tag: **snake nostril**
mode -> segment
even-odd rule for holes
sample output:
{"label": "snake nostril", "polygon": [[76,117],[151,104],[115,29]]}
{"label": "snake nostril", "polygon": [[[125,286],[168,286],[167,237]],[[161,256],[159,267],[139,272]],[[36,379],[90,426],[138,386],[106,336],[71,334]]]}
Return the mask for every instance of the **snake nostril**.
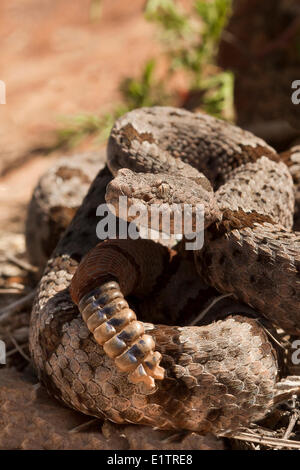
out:
{"label": "snake nostril", "polygon": [[150,202],[152,198],[152,195],[149,193],[145,193],[143,196],[144,203],[145,202]]}
{"label": "snake nostril", "polygon": [[82,255],[80,253],[76,252],[72,252],[70,255],[70,258],[74,259],[75,261],[80,262],[82,258]]}

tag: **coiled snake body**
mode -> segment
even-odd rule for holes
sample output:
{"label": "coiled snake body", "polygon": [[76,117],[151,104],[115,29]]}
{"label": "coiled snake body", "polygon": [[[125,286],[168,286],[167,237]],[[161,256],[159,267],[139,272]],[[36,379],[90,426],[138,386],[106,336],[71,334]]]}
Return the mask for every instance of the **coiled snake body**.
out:
{"label": "coiled snake body", "polygon": [[[261,419],[274,404],[274,387],[279,378],[277,354],[265,331],[257,319],[242,314],[248,309],[240,306],[239,314],[201,326],[172,326],[175,320],[183,323],[182,312],[188,317],[198,313],[202,307],[198,288],[204,281],[222,293],[231,293],[275,324],[294,334],[300,334],[299,233],[292,230],[294,205],[293,181],[287,163],[296,181],[299,171],[299,159],[291,152],[283,155],[284,164],[275,151],[259,138],[236,127],[206,115],[196,114],[173,108],[144,108],[127,114],[118,120],[112,130],[108,146],[108,165],[115,179],[106,167],[98,174],[82,204],[49,260],[40,283],[32,314],[30,345],[33,359],[41,379],[55,397],[81,412],[96,416],[104,416],[118,423],[141,423],[164,429],[184,429],[227,436],[251,422]],[[96,209],[105,199],[115,205],[119,195],[126,195],[130,204],[136,202],[146,208],[155,202],[205,204],[205,241],[203,249],[194,252],[194,262],[178,249],[175,253],[150,240],[120,240],[106,241],[96,247]],[[165,372],[163,380],[152,380],[150,391],[128,379],[128,371],[136,370],[127,363],[122,372],[116,366],[113,358],[135,345],[145,333],[151,340],[148,345],[135,347],[134,361],[145,366],[141,373],[150,373],[153,368],[162,366]],[[96,303],[84,318],[88,323],[88,329],[70,295],[69,286],[80,260],[92,249],[81,264],[72,283],[72,298],[79,304],[83,296],[96,291],[98,296],[106,297],[102,304]],[[116,342],[109,344],[108,326],[118,332],[117,323],[106,321],[117,314],[121,326],[124,349],[116,353]],[[135,312],[142,316],[145,309],[149,323],[136,322]],[[97,344],[97,328],[103,324],[98,340],[104,347]],[[162,379],[160,369],[152,377]],[[107,316],[101,320],[104,306]],[[113,299],[106,292],[114,292]],[[154,324],[157,320],[165,325]]]}

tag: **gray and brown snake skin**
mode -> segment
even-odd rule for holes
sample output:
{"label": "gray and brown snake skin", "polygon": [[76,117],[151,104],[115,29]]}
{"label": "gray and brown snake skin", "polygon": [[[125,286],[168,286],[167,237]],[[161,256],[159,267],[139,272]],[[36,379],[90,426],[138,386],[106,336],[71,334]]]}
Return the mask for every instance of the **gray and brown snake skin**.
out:
{"label": "gray and brown snake skin", "polygon": [[[173,326],[174,321],[185,324],[182,312],[188,317],[202,310],[198,287],[205,282],[222,293],[233,293],[238,300],[250,306],[273,323],[293,334],[300,334],[300,290],[299,286],[300,248],[300,234],[292,229],[295,195],[292,175],[296,184],[299,180],[299,149],[293,149],[280,156],[262,140],[232,125],[203,114],[194,114],[180,109],[156,107],[140,109],[129,113],[118,120],[112,130],[107,151],[109,170],[105,168],[99,172],[77,213],[49,259],[40,283],[32,313],[30,341],[31,353],[40,378],[52,394],[69,406],[89,415],[104,417],[118,423],[140,423],[163,429],[183,429],[219,435],[229,435],[264,417],[274,404],[274,389],[279,377],[277,352],[258,319],[243,315],[243,308],[238,314],[200,326]],[[126,371],[120,371],[91,334],[70,296],[69,286],[80,261],[92,248],[99,258],[87,256],[80,265],[72,297],[79,302],[82,295],[111,283],[110,288],[127,297],[126,309],[136,312],[139,320],[145,319],[154,323],[143,323],[144,332],[153,338],[156,351],[161,354],[164,380],[155,380],[155,387],[150,391],[130,381]],[[114,205],[119,195],[127,195],[130,204],[137,200],[146,207],[155,202],[205,202],[205,241],[203,249],[194,253],[194,262],[179,249],[171,254],[168,249],[150,240],[120,240],[106,241],[94,248],[99,242],[96,236],[96,207],[106,200]],[[103,320],[98,319],[89,329],[94,332]],[[91,273],[87,267],[90,258],[96,271]],[[296,192],[296,207],[299,202]]]}

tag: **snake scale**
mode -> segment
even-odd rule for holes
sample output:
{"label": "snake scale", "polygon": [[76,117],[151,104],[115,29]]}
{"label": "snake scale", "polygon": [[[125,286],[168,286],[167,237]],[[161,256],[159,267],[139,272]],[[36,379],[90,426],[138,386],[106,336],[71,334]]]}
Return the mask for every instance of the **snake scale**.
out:
{"label": "snake scale", "polygon": [[[300,334],[300,290],[299,286],[300,248],[300,233],[292,229],[295,193],[297,207],[299,196],[294,187],[299,183],[299,151],[294,149],[280,156],[262,140],[235,126],[201,113],[194,114],[177,108],[155,107],[135,110],[118,119],[111,132],[107,150],[107,167],[100,170],[76,214],[49,259],[40,282],[31,317],[30,347],[33,360],[40,378],[51,394],[69,406],[86,414],[107,418],[117,423],[139,423],[163,429],[183,429],[219,435],[229,435],[264,417],[275,403],[274,390],[279,378],[278,352],[258,319],[262,316],[292,334]],[[146,208],[155,202],[203,203],[205,208],[205,240],[203,248],[187,255],[180,247],[172,251],[151,240],[115,240],[99,243],[96,234],[96,208],[106,200],[115,206],[119,195],[126,195],[130,204],[137,202]],[[132,322],[137,316],[142,328],[134,337],[136,326],[123,339],[129,347],[144,334],[153,342],[138,360],[151,370],[147,354],[155,351],[155,365],[165,372],[153,382],[151,391],[129,379],[127,369],[119,370],[114,361],[97,342],[96,327],[110,322],[100,320],[101,308],[111,300],[107,291],[116,293],[114,307],[118,301]],[[227,316],[199,326],[188,326],[185,320],[201,311],[203,304],[203,283],[222,293],[233,293],[241,304],[227,309]],[[85,318],[89,329],[69,295],[72,281],[72,297],[78,304],[84,295],[96,302]],[[31,244],[27,229],[28,251],[36,251],[38,243]],[[246,304],[257,312],[257,317],[250,317]],[[91,292],[106,298],[101,304]],[[38,219],[31,215],[29,226],[37,231],[31,224]],[[96,312],[99,316],[89,321],[90,315]],[[105,311],[109,320],[111,306]],[[186,326],[174,326],[175,321]]]}

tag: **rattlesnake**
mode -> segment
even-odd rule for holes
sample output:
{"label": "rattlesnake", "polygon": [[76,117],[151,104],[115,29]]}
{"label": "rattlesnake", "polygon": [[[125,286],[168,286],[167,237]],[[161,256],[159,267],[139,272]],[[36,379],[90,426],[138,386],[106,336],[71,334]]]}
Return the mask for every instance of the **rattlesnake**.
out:
{"label": "rattlesnake", "polygon": [[[294,198],[292,178],[285,163],[289,164],[295,180],[299,177],[299,154],[295,151],[284,153],[284,164],[275,151],[259,138],[234,126],[201,113],[196,115],[178,108],[145,108],[128,113],[115,123],[108,144],[108,166],[116,176],[114,181],[108,168],[100,170],[80,208],[49,259],[40,283],[32,313],[30,343],[32,357],[40,377],[52,394],[68,405],[84,413],[108,418],[113,421],[145,424],[163,429],[184,429],[220,435],[229,435],[253,421],[261,419],[274,405],[275,386],[279,379],[278,355],[259,318],[249,318],[247,306],[227,307],[227,313],[240,312],[202,326],[172,326],[175,320],[183,324],[182,311],[189,318],[201,310],[201,298],[205,297],[204,281],[223,293],[231,293],[276,324],[293,334],[300,333],[299,233],[292,230]],[[120,372],[91,335],[70,297],[69,285],[83,256],[96,245],[97,206],[107,200],[114,203],[118,195],[126,194],[130,203],[137,200],[144,206],[158,201],[184,203],[189,198],[196,202],[205,202],[207,212],[204,249],[194,252],[194,260],[179,247],[170,261],[167,248],[150,240],[121,240],[104,242],[97,250],[100,254],[98,278],[94,278],[87,269],[90,257],[81,263],[81,270],[72,289],[73,298],[79,301],[81,296],[99,285],[99,281],[111,281],[109,274],[114,274],[133,309],[153,322],[143,324],[146,333],[152,336],[162,357],[161,365],[165,371],[164,380],[156,380],[153,392],[129,381],[127,372]],[[32,232],[35,217],[31,215],[27,233]],[[167,324],[155,325],[156,320]]]}

